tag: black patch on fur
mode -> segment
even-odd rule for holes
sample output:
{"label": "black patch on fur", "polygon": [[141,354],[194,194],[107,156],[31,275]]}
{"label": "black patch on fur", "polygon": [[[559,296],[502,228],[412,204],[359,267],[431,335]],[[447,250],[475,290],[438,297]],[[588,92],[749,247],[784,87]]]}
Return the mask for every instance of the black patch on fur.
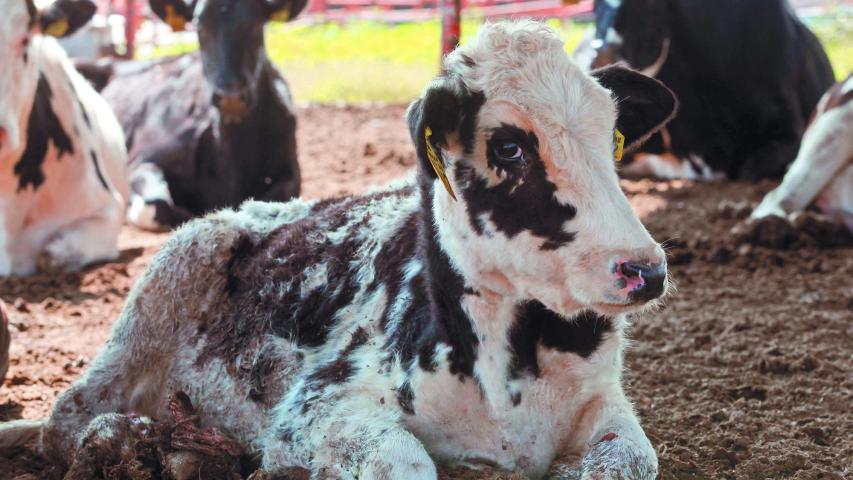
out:
{"label": "black patch on fur", "polygon": [[397,400],[403,412],[409,415],[415,415],[414,404],[414,393],[408,380],[406,380],[396,391]]}
{"label": "black patch on fur", "polygon": [[350,342],[335,360],[319,368],[310,375],[308,379],[321,386],[344,383],[349,380],[355,372],[354,366],[352,361],[349,357],[357,348],[367,343],[369,338],[367,332],[364,328],[360,327],[352,334]]}
{"label": "black patch on fur", "polygon": [[[479,218],[485,213],[498,230],[511,238],[525,230],[545,240],[540,248],[544,250],[554,250],[572,241],[575,234],[564,230],[565,223],[573,219],[577,212],[573,205],[559,203],[555,197],[557,187],[548,180],[546,170],[538,152],[538,140],[535,135],[510,125],[504,125],[494,131],[488,143],[487,154],[490,168],[506,172],[504,180],[496,185],[489,187],[486,179],[480,176],[473,167],[460,162],[457,168],[461,184],[466,185],[461,192],[468,207],[469,220],[472,227],[480,236],[485,232]],[[509,166],[499,159],[493,150],[493,145],[509,139],[519,143],[525,151],[525,160]]]}
{"label": "black patch on fur", "polygon": [[90,156],[97,176],[102,186],[108,191],[110,190],[109,186],[100,168],[100,166],[96,152],[94,150],[90,150]]}
{"label": "black patch on fur", "polygon": [[432,131],[431,142],[436,151],[447,145],[447,134],[456,133],[465,153],[469,154],[473,152],[478,112],[486,100],[484,93],[469,91],[459,76],[447,75],[437,79],[423,97],[412,103],[407,113],[407,119],[411,136],[420,162],[422,173],[433,179],[437,177],[427,157],[425,130],[428,126]]}
{"label": "black patch on fur", "polygon": [[[354,296],[361,286],[350,270],[350,262],[361,248],[367,248],[361,237],[370,215],[355,219],[350,216],[353,210],[388,196],[401,196],[412,193],[409,188],[326,202],[324,208],[315,210],[307,217],[279,228],[256,242],[246,238],[236,240],[223,274],[225,278],[223,310],[204,320],[208,326],[204,351],[199,360],[216,357],[232,360],[238,356],[246,343],[267,334],[275,335],[307,348],[319,347],[325,343],[330,329],[335,326],[337,312],[352,304]],[[326,264],[326,281],[302,297],[301,290],[306,271],[321,264]],[[324,233],[348,226],[347,236],[334,245]]]}
{"label": "black patch on fur", "polygon": [[513,359],[510,365],[510,374],[512,378],[517,378],[526,373],[532,374],[535,378],[541,375],[536,353],[539,346],[564,352],[576,354],[586,359],[597,350],[607,333],[613,330],[612,320],[589,311],[584,311],[572,319],[567,319],[548,309],[539,301],[530,301],[518,307],[516,322],[509,333],[509,342]]}
{"label": "black patch on fur", "polygon": [[27,146],[20,159],[14,168],[14,172],[18,179],[18,192],[31,185],[35,191],[44,183],[45,179],[42,167],[48,150],[48,143],[52,142],[57,150],[59,159],[64,154],[73,154],[73,146],[70,138],[63,129],[57,116],[49,103],[53,93],[44,75],[40,74],[37,86],[33,107],[27,123]]}

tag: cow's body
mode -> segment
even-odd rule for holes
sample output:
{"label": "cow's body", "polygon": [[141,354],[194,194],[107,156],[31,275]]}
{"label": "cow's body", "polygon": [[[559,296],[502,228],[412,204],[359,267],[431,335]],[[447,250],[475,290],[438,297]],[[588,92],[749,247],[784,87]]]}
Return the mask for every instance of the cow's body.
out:
{"label": "cow's body", "polygon": [[[30,37],[26,46],[4,58],[4,68],[14,72],[13,86],[1,92],[7,105],[3,115],[13,115],[0,124],[7,138],[0,147],[0,275],[29,275],[39,266],[77,269],[93,262],[115,258],[118,254],[117,239],[124,215],[124,203],[127,197],[126,154],[121,129],[106,103],[74,69],[64,52],[54,39],[36,33]],[[26,12],[23,0],[10,0],[17,4],[8,10]]]}
{"label": "cow's body", "polygon": [[[115,65],[103,94],[116,113],[126,133],[130,162],[131,197],[128,212],[128,221],[141,227],[155,230],[174,227],[191,218],[225,207],[235,207],[249,198],[274,201],[285,201],[299,195],[301,181],[295,141],[296,118],[290,90],[282,75],[267,57],[263,39],[263,25],[272,18],[291,19],[306,5],[303,0],[250,0],[242,2],[227,0],[151,0],[151,8],[174,28],[183,29],[184,24],[194,19],[199,33],[201,51],[152,62],[132,62]],[[101,83],[104,69],[90,65],[87,70]]]}
{"label": "cow's body", "polygon": [[771,216],[789,216],[802,212],[811,206],[833,220],[843,222],[853,231],[853,74],[845,80],[835,85],[821,99],[815,112],[813,121],[805,132],[799,153],[780,186],[768,193],[750,217],[755,220]]}
{"label": "cow's body", "polygon": [[675,92],[681,103],[680,113],[669,125],[665,133],[647,144],[633,162],[625,167],[626,174],[710,179],[720,176],[749,179],[781,177],[794,159],[809,117],[820,97],[834,81],[832,67],[818,40],[796,16],[786,0],[597,0],[597,45],[600,50],[598,64],[620,59],[660,80]]}
{"label": "cow's body", "polygon": [[[204,424],[223,429],[259,458],[267,472],[278,477],[293,467],[311,468],[317,478],[435,479],[434,462],[494,466],[540,478],[558,454],[575,454],[584,460],[563,474],[656,476],[657,459],[620,385],[626,313],[642,309],[667,291],[665,256],[637,219],[619,188],[613,161],[614,96],[620,99],[618,126],[633,147],[672,116],[676,103],[671,93],[655,81],[619,67],[596,72],[597,82],[568,61],[561,42],[545,26],[524,22],[487,25],[474,40],[447,57],[444,71],[409,109],[408,120],[421,164],[417,177],[371,194],[315,202],[251,203],[188,223],[174,234],[134,289],[108,343],[82,378],[61,396],[41,435],[47,457],[70,466],[77,478],[86,478],[99,448],[125,441],[117,426],[131,421],[116,411],[164,417],[170,392],[183,391],[195,402]],[[0,446],[33,429],[0,425]],[[445,190],[438,176],[446,173],[454,193]]]}
{"label": "cow's body", "polygon": [[279,71],[267,59],[259,79],[257,107],[239,122],[224,123],[210,100],[212,93],[204,75],[198,53],[191,53],[154,62],[141,63],[138,68],[125,69],[119,66],[102,94],[114,110],[125,131],[130,159],[131,201],[128,214],[131,221],[139,226],[155,229],[179,224],[188,219],[227,206],[236,206],[248,198],[283,201],[298,195],[300,182],[295,139],[296,118],[289,90]]}

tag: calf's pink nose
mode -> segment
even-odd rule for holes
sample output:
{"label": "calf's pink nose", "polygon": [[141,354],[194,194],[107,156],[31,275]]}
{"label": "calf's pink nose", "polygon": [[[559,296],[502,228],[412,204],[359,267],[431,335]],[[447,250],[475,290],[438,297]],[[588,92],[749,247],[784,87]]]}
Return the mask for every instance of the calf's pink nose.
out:
{"label": "calf's pink nose", "polygon": [[619,261],[614,272],[617,278],[617,282],[624,288],[628,290],[628,296],[631,301],[636,302],[647,302],[655,299],[661,296],[665,290],[667,270],[665,262],[655,264],[651,263],[626,261]]}

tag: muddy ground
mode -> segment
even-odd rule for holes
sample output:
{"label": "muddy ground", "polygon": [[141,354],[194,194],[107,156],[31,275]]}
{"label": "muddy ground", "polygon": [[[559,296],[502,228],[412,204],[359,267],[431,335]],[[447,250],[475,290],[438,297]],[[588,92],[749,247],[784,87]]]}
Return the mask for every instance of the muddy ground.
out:
{"label": "muddy ground", "polygon": [[[773,184],[726,183],[695,185],[683,182],[624,181],[623,185],[654,236],[668,245],[672,274],[678,288],[661,310],[636,317],[632,331],[633,347],[628,354],[626,388],[635,402],[648,435],[658,451],[663,479],[709,478],[764,479],[853,479],[853,248],[823,248],[807,238],[781,250],[739,243],[729,233],[747,203],[758,201]],[[141,232],[128,227],[122,232],[120,260],[80,272],[0,281],[0,296],[9,306],[13,338],[10,371],[0,391],[0,420],[45,416],[54,398],[83,372],[106,338],[128,291],[168,235]],[[405,173],[415,163],[403,117],[404,107],[343,108],[311,107],[301,109],[299,137],[305,196],[311,198],[361,191]],[[44,475],[39,461],[25,454],[0,459],[0,480],[30,472],[34,479]],[[444,478],[498,478],[490,472],[444,472]]]}

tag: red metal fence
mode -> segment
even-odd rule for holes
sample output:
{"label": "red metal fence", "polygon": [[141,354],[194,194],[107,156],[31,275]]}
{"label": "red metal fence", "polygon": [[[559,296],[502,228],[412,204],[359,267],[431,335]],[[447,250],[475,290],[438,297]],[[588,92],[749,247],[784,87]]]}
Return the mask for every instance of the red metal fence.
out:
{"label": "red metal fence", "polygon": [[[392,23],[429,20],[450,13],[447,9],[441,10],[441,2],[446,1],[452,7],[456,2],[463,12],[484,18],[532,17],[537,18],[567,18],[592,13],[592,0],[525,0],[519,1],[503,0],[312,0],[300,18],[309,21],[328,21],[343,22],[349,20],[371,20]],[[97,0],[100,14],[118,14],[125,17],[125,33],[128,50],[128,55],[132,55],[136,31],[148,10],[146,0]],[[446,26],[452,33],[454,29],[451,23]]]}

